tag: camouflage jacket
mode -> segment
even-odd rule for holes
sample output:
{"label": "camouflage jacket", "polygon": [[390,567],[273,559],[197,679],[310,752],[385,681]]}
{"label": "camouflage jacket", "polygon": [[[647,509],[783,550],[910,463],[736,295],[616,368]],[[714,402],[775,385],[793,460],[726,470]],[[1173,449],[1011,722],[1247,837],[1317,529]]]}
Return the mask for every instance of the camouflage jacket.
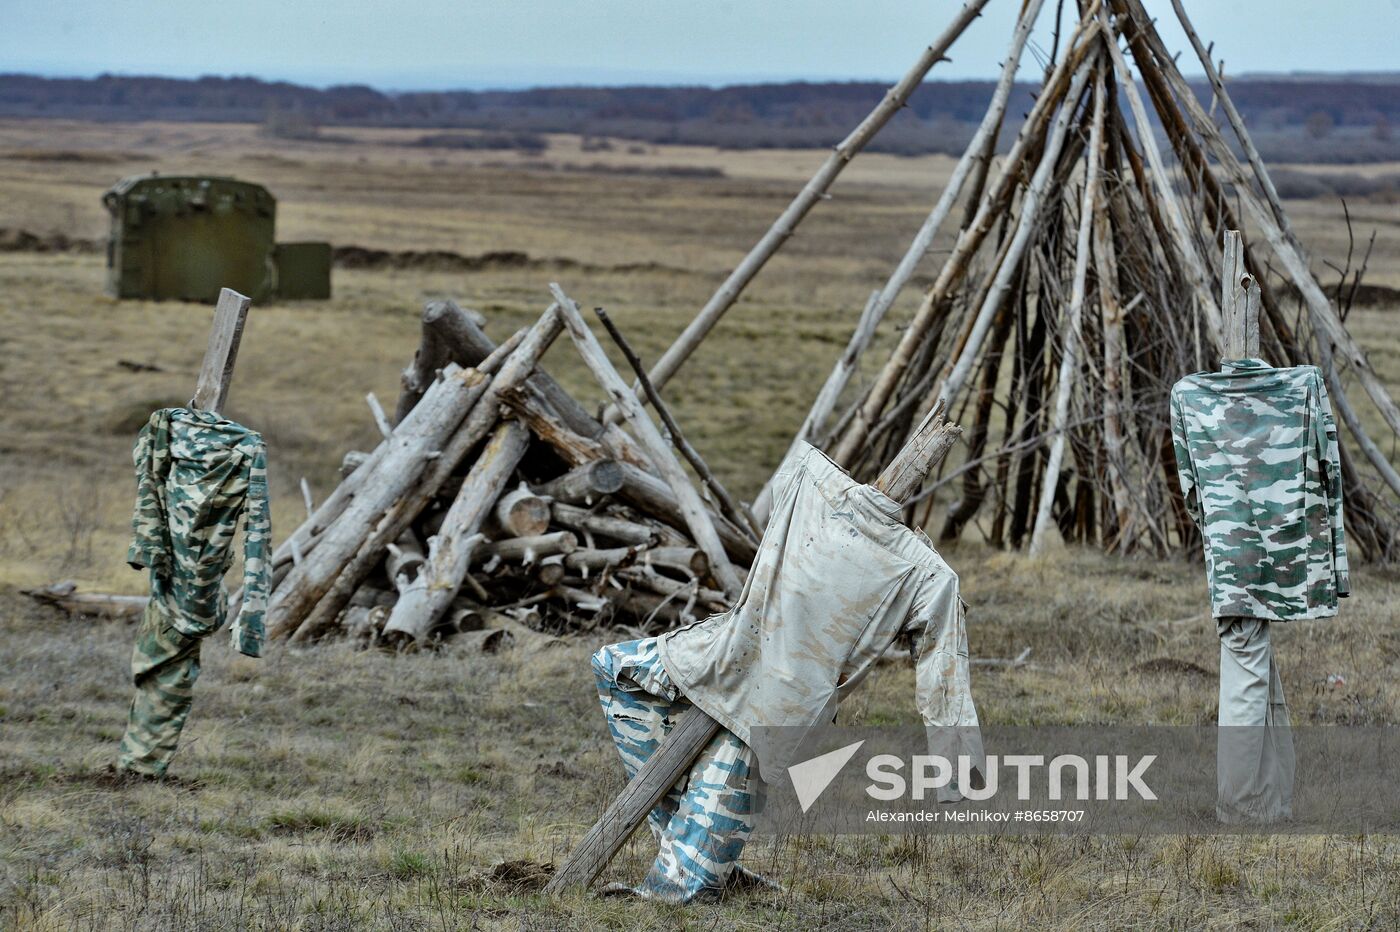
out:
{"label": "camouflage jacket", "polygon": [[1187,507],[1203,534],[1213,612],[1216,617],[1242,616],[1277,621],[1334,616],[1339,598],[1349,595],[1337,432],[1322,376],[1313,365],[1276,370],[1259,359],[1224,360],[1222,372],[1200,372],[1180,379],[1171,391],[1171,422],[1178,472]]}
{"label": "camouflage jacket", "polygon": [[265,447],[260,435],[218,415],[188,407],[157,410],[139,434],[133,453],[137,482],[137,498],[133,519],[133,540],[126,560],[135,568],[150,568],[152,599],[164,609],[178,630],[192,636],[205,636],[224,624],[229,602],[222,580],[233,559],[233,543],[239,518],[246,510],[244,537],[244,596],[239,616],[231,630],[234,649],[250,656],[259,656],[264,636],[264,616],[267,599],[270,530]]}
{"label": "camouflage jacket", "polygon": [[813,446],[803,444],[775,475],[773,513],[737,605],[726,612],[661,636],[661,659],[681,693],[756,750],[763,780],[773,781],[783,773],[787,761],[772,758],[751,740],[753,728],[796,725],[798,730],[831,720],[836,705],[855,688],[902,635],[912,638],[916,654],[916,703],[938,754],[982,754],[978,720],[970,691],[968,646],[958,578],[923,534],[902,524],[900,505],[870,486],[857,483]]}

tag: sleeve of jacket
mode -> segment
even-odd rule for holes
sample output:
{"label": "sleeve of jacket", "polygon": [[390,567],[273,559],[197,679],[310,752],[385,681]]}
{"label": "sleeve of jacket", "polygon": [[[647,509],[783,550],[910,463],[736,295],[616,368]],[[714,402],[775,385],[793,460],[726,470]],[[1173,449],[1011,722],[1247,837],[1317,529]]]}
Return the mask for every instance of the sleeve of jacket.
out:
{"label": "sleeve of jacket", "polygon": [[249,471],[244,533],[244,576],[242,604],[237,618],[231,627],[233,649],[252,658],[260,656],[265,636],[264,623],[269,591],[269,560],[271,532],[265,444],[259,439],[256,444]]}
{"label": "sleeve of jacket", "polygon": [[1178,385],[1171,390],[1170,403],[1171,431],[1180,484],[1186,509],[1198,527],[1202,524],[1203,518],[1198,484],[1187,441],[1186,418]]}
{"label": "sleeve of jacket", "polygon": [[139,434],[133,452],[137,491],[132,520],[132,538],[127,557],[128,564],[137,569],[150,568],[163,578],[170,575],[172,563],[164,488],[170,465],[170,409],[162,409],[153,413]]}
{"label": "sleeve of jacket", "polygon": [[[960,596],[957,576],[950,571],[926,579],[914,603],[908,633],[912,635],[916,661],[916,704],[927,729],[930,754],[950,760],[957,774],[959,756],[969,756],[972,770],[986,773],[978,718],[970,689],[970,667],[964,608]],[[956,787],[947,792],[940,791],[940,801],[955,801],[963,795]]]}
{"label": "sleeve of jacket", "polygon": [[1325,384],[1319,372],[1317,380],[1317,388],[1323,433],[1319,439],[1321,448],[1319,454],[1328,510],[1334,566],[1335,584],[1338,597],[1350,596],[1349,569],[1346,547],[1343,512],[1343,487],[1340,465],[1340,454],[1338,433]]}

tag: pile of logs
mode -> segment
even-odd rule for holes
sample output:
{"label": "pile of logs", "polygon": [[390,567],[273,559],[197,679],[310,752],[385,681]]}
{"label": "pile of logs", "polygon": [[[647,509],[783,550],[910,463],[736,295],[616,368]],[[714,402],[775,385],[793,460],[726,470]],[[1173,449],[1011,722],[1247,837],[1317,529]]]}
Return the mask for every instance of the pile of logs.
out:
{"label": "pile of logs", "polygon": [[[346,454],[340,485],[309,516],[274,552],[267,620],[269,639],[304,643],[336,632],[391,646],[426,644],[451,633],[481,629],[490,613],[504,613],[536,630],[555,634],[617,624],[652,633],[721,610],[737,595],[760,536],[754,519],[723,490],[652,390],[636,355],[600,310],[599,314],[635,370],[663,427],[655,425],[566,295],[553,285],[554,301],[535,324],[497,346],[485,333],[481,317],[450,302],[430,302],[423,316],[421,345],[406,371],[393,425],[379,413],[383,441],[373,451]],[[611,418],[595,418],[540,366],[541,356],[565,332],[609,397]]]}

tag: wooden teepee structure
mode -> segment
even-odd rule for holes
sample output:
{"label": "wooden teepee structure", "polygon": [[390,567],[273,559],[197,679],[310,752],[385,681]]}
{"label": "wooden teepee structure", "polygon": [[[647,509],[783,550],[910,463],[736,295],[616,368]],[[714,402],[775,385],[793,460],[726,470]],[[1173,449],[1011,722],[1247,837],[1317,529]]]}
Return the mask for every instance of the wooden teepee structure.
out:
{"label": "wooden teepee structure", "polygon": [[[935,476],[911,502],[920,524],[931,524],[934,489],[957,482],[961,495],[941,520],[940,538],[956,539],[980,511],[982,532],[996,545],[1040,549],[1053,522],[1067,540],[1123,551],[1163,553],[1196,547],[1198,538],[1181,503],[1169,441],[1168,387],[1184,373],[1215,367],[1223,351],[1222,296],[1251,274],[1260,284],[1262,354],[1275,365],[1317,364],[1325,372],[1337,422],[1346,425],[1342,461],[1350,535],[1363,555],[1382,560],[1395,556],[1400,475],[1365,426],[1346,388],[1359,384],[1390,432],[1400,436],[1400,411],[1310,269],[1269,175],[1210,57],[1178,0],[1171,1],[1216,94],[1209,109],[1191,90],[1139,0],[1082,0],[1079,21],[1054,51],[1039,94],[1007,153],[994,156],[1015,76],[1043,0],[1025,0],[987,114],[933,208],[880,291],[875,292],[795,437],[820,446],[860,479],[874,478],[937,402],[968,428],[966,458]],[[654,386],[664,385],[860,149],[883,126],[988,0],[970,0],[947,31],[830,157],[650,373]],[[858,382],[861,359],[895,300],[928,256],[934,235],[957,221],[955,242],[889,358]],[[1237,256],[1222,256],[1225,230],[1246,231]],[[767,488],[754,504],[761,520],[767,508]]]}

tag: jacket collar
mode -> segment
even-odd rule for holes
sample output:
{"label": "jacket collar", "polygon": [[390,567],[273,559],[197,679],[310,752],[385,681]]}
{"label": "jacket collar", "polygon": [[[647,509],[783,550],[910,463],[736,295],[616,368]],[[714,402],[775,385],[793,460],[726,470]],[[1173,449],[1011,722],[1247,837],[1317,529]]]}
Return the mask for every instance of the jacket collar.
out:
{"label": "jacket collar", "polygon": [[1265,361],[1258,358],[1243,358],[1239,359],[1221,359],[1221,371],[1226,373],[1246,371],[1258,371],[1273,368]]}

